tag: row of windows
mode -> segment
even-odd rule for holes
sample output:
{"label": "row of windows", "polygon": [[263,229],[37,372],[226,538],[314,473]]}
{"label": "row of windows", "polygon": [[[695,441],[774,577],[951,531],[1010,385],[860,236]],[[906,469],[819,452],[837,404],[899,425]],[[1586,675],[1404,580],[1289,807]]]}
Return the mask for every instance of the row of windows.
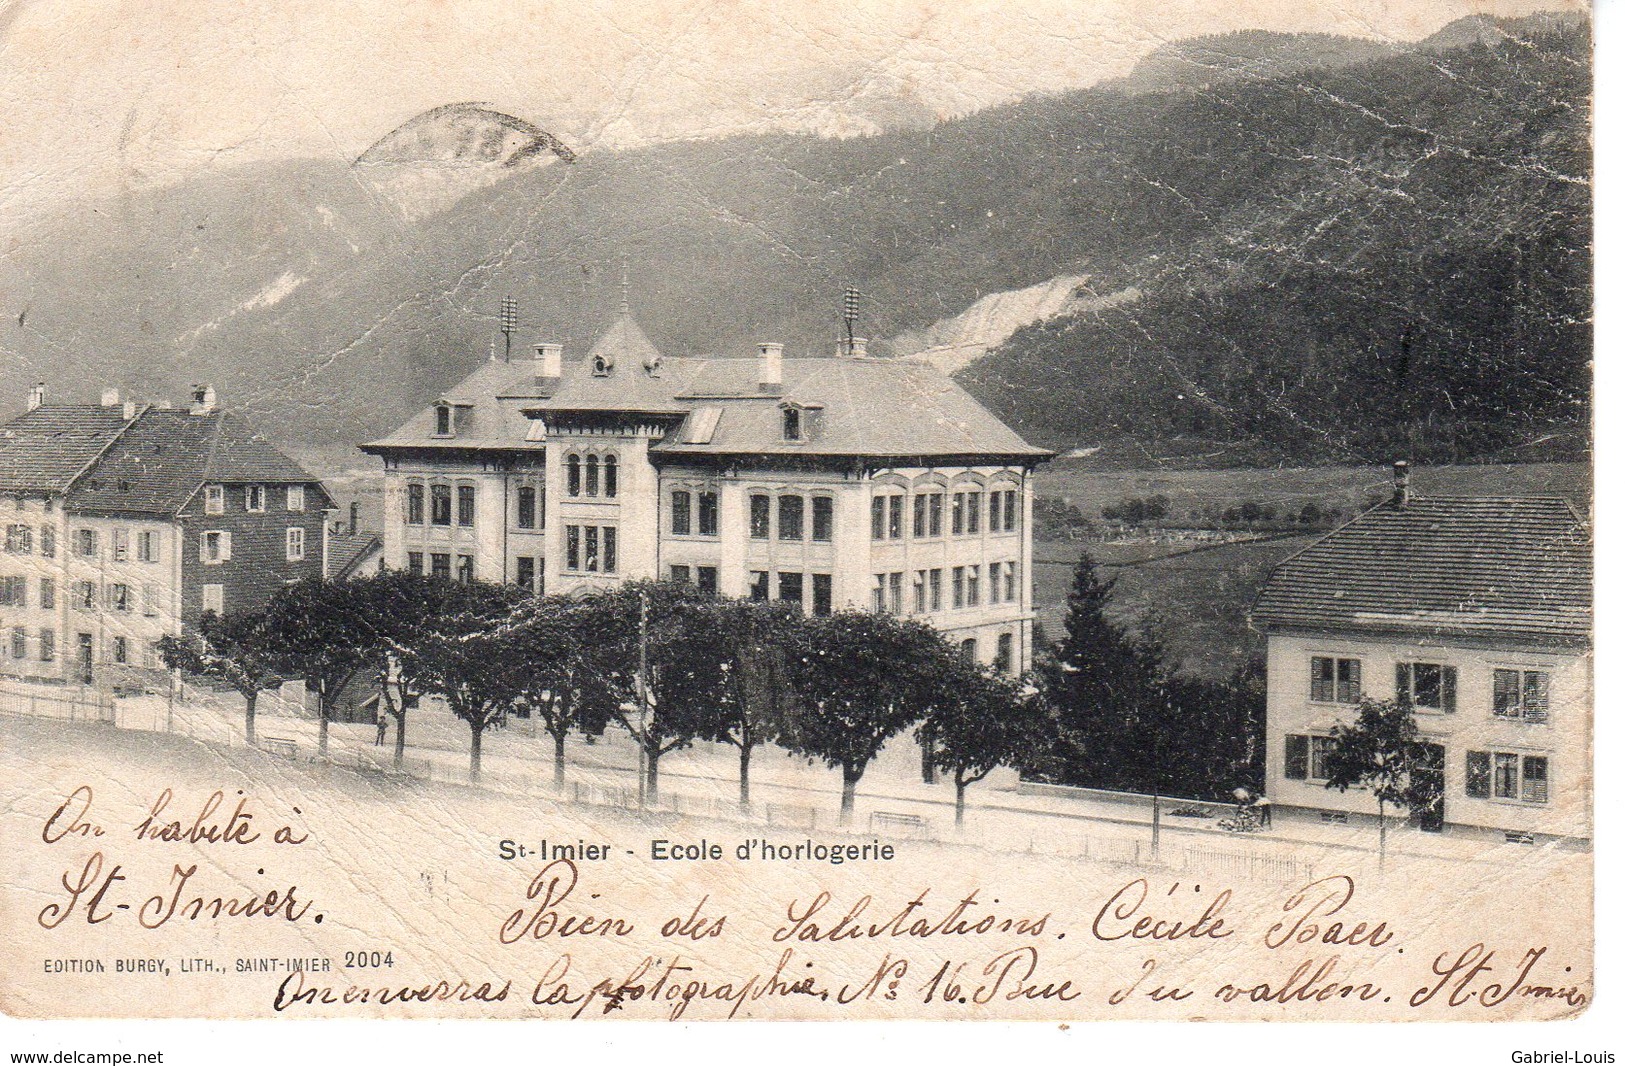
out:
{"label": "row of windows", "polygon": [[[1532,722],[1546,722],[1549,714],[1549,675],[1548,671],[1495,668],[1493,672],[1491,711],[1495,716]],[[1457,710],[1458,673],[1456,666],[1424,662],[1401,662],[1395,664],[1395,692],[1397,700],[1408,700],[1415,708],[1451,713]],[[1360,659],[1314,656],[1310,664],[1310,699],[1315,702],[1354,704],[1363,697]]]}
{"label": "row of windows", "polygon": [[[670,492],[670,532],[680,536],[695,535],[709,537],[717,537],[719,528],[719,500],[716,491],[677,489]],[[755,526],[756,500],[762,499],[764,530],[769,505],[765,496],[752,496],[753,530]]]}
{"label": "row of windows", "polygon": [[566,493],[572,497],[597,497],[614,498],[618,496],[618,459],[615,454],[599,455],[590,453],[584,456],[577,454],[569,454],[565,459],[566,481]]}
{"label": "row of windows", "polygon": [[[94,610],[100,604],[113,611],[132,612],[137,608],[137,586],[113,581],[104,586],[93,580],[79,580],[68,585],[69,605],[77,609]],[[28,582],[25,577],[9,576],[0,579],[0,606],[24,608],[29,607]],[[48,610],[56,608],[57,594],[56,581],[51,578],[39,578],[37,608]],[[156,616],[162,595],[155,584],[139,585],[141,603],[147,616]]]}
{"label": "row of windows", "polygon": [[[936,612],[944,609],[944,571],[941,567],[915,571],[912,583],[912,614]],[[987,564],[986,602],[990,604],[1018,602],[1020,593],[1018,564],[1012,561]],[[951,567],[951,608],[956,609],[980,606],[983,598],[982,572],[979,565]],[[872,607],[876,612],[904,613],[903,586],[904,572],[876,573],[872,593]]]}
{"label": "row of windows", "polygon": [[829,573],[804,574],[800,572],[776,571],[776,583],[769,571],[750,571],[749,599],[762,602],[774,599],[800,606],[806,604],[810,586],[811,611],[816,615],[829,615],[833,608],[833,578]]}
{"label": "row of windows", "polygon": [[[449,580],[453,577],[453,556],[449,553],[427,553],[428,567],[425,569],[425,553],[411,550],[407,555],[407,568],[411,573]],[[473,581],[475,576],[475,562],[472,556],[458,554],[456,558],[456,580],[465,584]]]}
{"label": "row of windows", "polygon": [[[6,552],[16,555],[34,554],[36,541],[34,528],[25,524],[11,524],[6,527]],[[162,532],[154,530],[138,530],[134,539],[135,558],[139,561],[152,563],[159,562],[162,551]],[[98,558],[102,548],[100,531],[92,529],[77,529],[72,532],[73,551],[76,556],[83,558]],[[114,561],[126,561],[131,558],[132,540],[129,529],[116,528],[111,531],[111,556]],[[38,530],[38,549],[40,555],[52,559],[56,554],[56,529],[47,525]]]}
{"label": "row of windows", "polygon": [[[30,643],[39,662],[50,663],[57,661],[57,642],[55,629],[42,627],[32,639],[26,627],[14,626],[10,634],[10,651],[12,660],[24,660],[30,658]],[[124,636],[113,636],[108,642],[112,663],[127,664],[131,662],[132,640]],[[142,666],[155,669],[162,664],[158,642],[149,642],[141,648]],[[88,662],[94,654],[94,636],[89,633],[78,633],[80,662]]]}
{"label": "row of windows", "polygon": [[[199,558],[205,565],[217,565],[232,560],[232,532],[212,530],[203,532],[200,537]],[[302,561],[306,556],[306,530],[301,527],[288,527],[285,531],[284,552],[286,561]]]}
{"label": "row of windows", "polygon": [[[1549,799],[1549,756],[1524,753],[1470,750],[1466,752],[1464,793],[1467,797],[1505,799],[1544,805]],[[1285,739],[1285,776],[1289,779],[1323,783],[1328,777],[1327,763],[1332,747],[1332,739],[1327,736],[1288,734]]]}
{"label": "row of windows", "polygon": [[[452,526],[454,518],[453,486],[445,483],[426,484],[420,481],[407,482],[406,508],[406,522],[411,525]],[[476,490],[472,484],[455,485],[455,521],[458,526],[468,528],[475,526],[476,510]]]}
{"label": "row of windows", "polygon": [[[833,540],[834,500],[827,496],[811,496],[811,523],[807,523],[808,497],[796,494],[782,494],[776,497],[776,534],[778,541],[805,541],[810,531],[812,541],[826,543]],[[752,539],[764,540],[774,538],[774,497],[764,494],[751,494],[750,499],[750,535]],[[709,494],[701,493],[703,507],[703,497]]]}
{"label": "row of windows", "polygon": [[565,569],[569,572],[615,574],[618,567],[618,531],[614,526],[566,525],[565,534]]}
{"label": "row of windows", "polygon": [[[247,485],[241,487],[243,510],[253,513],[264,513],[273,487],[264,485]],[[206,514],[216,515],[225,513],[226,487],[218,484],[205,485],[204,494],[204,509]],[[306,507],[305,485],[290,485],[285,487],[284,506],[287,511],[302,512]]]}
{"label": "row of windows", "polygon": [[[949,498],[943,491],[908,494],[899,493],[874,496],[871,501],[871,540],[896,540],[904,538],[906,501],[912,500],[912,535],[914,539],[941,538],[944,534],[944,500]],[[977,490],[954,492],[948,507],[948,528],[951,536],[979,535],[983,531],[984,496],[986,496],[986,528],[989,533],[1013,532],[1017,529],[1019,512],[1018,491],[1013,489],[987,491]]]}

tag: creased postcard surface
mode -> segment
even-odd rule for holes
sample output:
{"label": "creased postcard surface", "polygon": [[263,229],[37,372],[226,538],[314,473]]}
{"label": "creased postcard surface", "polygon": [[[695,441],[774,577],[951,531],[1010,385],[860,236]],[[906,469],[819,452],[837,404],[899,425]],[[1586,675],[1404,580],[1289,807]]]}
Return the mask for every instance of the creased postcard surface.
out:
{"label": "creased postcard surface", "polygon": [[158,6],[135,13],[38,2],[1,11],[0,518],[0,1009],[25,1018],[1544,1020],[1577,1016],[1593,999],[1590,15],[1555,1],[1292,4],[596,4]]}

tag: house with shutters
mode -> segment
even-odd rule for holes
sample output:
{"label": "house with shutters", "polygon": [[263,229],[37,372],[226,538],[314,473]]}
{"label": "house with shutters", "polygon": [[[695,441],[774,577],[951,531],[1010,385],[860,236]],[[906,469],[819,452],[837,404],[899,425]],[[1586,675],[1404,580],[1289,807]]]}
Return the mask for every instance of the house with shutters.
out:
{"label": "house with shutters", "polygon": [[228,613],[258,609],[286,582],[323,574],[329,497],[320,482],[233,415],[217,408],[213,388],[201,386],[186,409],[136,404],[107,391],[99,404],[46,405],[42,385],[32,390],[27,411],[0,427],[0,523],[6,531],[0,556],[0,673],[34,680],[137,687],[164,677],[156,642],[196,621],[205,611]]}
{"label": "house with shutters", "polygon": [[1376,815],[1376,803],[1366,791],[1326,789],[1325,757],[1332,727],[1351,722],[1363,697],[1403,701],[1412,706],[1426,754],[1419,772],[1436,802],[1410,816],[1424,830],[1496,834],[1517,842],[1590,836],[1592,685],[1592,548],[1587,525],[1565,499],[1538,497],[1413,497],[1405,464],[1397,464],[1394,496],[1280,564],[1259,591],[1251,622],[1268,640],[1266,792],[1279,811],[1302,809],[1331,822]]}
{"label": "house with shutters", "polygon": [[775,343],[735,357],[663,355],[624,308],[591,349],[572,359],[558,343],[537,344],[533,360],[490,359],[388,437],[361,446],[385,464],[385,565],[447,577],[512,582],[539,594],[606,586],[630,578],[675,579],[721,595],[790,602],[813,614],[851,607],[910,615],[935,625],[968,655],[1013,672],[1031,662],[1031,471],[1051,453],[1029,445],[941,372],[924,363],[869,357],[861,339],[841,344],[831,356],[791,358]]}

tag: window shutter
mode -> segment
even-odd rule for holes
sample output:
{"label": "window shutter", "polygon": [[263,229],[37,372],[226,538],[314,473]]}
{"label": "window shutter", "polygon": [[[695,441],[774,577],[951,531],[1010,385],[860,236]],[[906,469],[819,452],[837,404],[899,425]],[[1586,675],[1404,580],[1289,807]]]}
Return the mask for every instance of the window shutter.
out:
{"label": "window shutter", "polygon": [[1491,773],[1490,754],[1485,751],[1468,751],[1466,755],[1466,793],[1469,797],[1480,798],[1488,798],[1490,794]]}
{"label": "window shutter", "polygon": [[1308,775],[1309,739],[1306,735],[1288,734],[1285,738],[1285,777],[1292,780],[1306,780]]}
{"label": "window shutter", "polygon": [[1453,666],[1441,666],[1441,709],[1445,712],[1454,712],[1456,708],[1457,682],[1457,669]]}
{"label": "window shutter", "polygon": [[1517,670],[1495,669],[1493,675],[1493,698],[1492,709],[1495,714],[1504,716],[1514,713],[1518,707],[1518,694],[1519,674]]}
{"label": "window shutter", "polygon": [[1411,667],[1409,663],[1396,663],[1395,670],[1395,689],[1397,702],[1409,703],[1412,698]]}
{"label": "window shutter", "polygon": [[232,536],[230,532],[224,532],[221,536],[221,561],[229,561],[232,556],[231,546]]}
{"label": "window shutter", "polygon": [[1522,768],[1522,801],[1532,803],[1546,803],[1548,799],[1547,774],[1548,765],[1545,756],[1524,756]]}
{"label": "window shutter", "polygon": [[1528,671],[1523,674],[1523,706],[1525,720],[1532,722],[1546,722],[1548,717],[1548,695],[1549,675],[1542,671]]}

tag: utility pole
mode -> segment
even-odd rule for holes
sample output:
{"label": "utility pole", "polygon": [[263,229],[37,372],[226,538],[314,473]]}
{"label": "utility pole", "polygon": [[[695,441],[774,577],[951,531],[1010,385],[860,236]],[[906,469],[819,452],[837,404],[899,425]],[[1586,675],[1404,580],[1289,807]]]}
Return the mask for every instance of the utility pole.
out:
{"label": "utility pole", "polygon": [[501,302],[500,326],[504,339],[504,362],[511,362],[511,349],[512,335],[517,329],[517,298],[510,296],[505,296]]}
{"label": "utility pole", "polygon": [[638,806],[643,809],[647,802],[647,752],[645,740],[647,736],[649,701],[647,630],[648,610],[648,590],[639,589],[639,623],[638,716],[639,731],[638,742]]}
{"label": "utility pole", "polygon": [[852,356],[855,351],[855,324],[858,318],[861,294],[856,288],[848,286],[844,291],[842,316],[845,324],[846,332],[847,355]]}

